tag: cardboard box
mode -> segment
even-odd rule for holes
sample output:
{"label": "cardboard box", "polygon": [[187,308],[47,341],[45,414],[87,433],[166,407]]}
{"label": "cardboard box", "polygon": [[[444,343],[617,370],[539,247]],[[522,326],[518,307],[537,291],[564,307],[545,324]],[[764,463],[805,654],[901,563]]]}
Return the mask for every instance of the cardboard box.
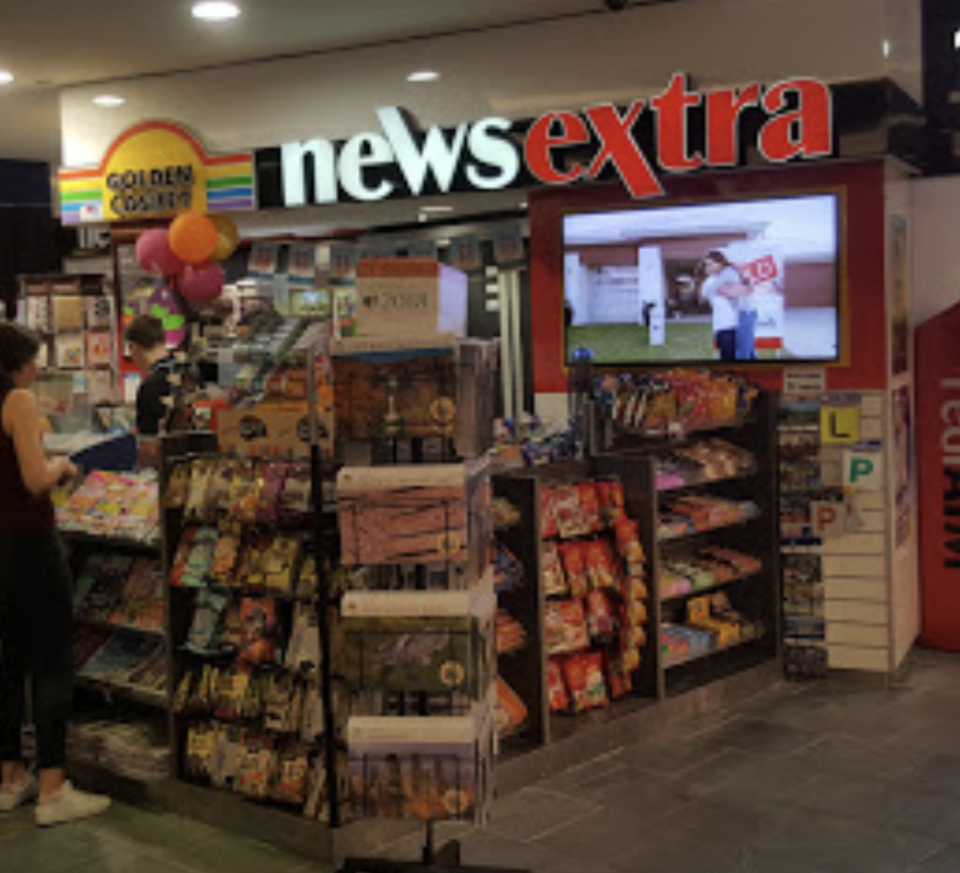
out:
{"label": "cardboard box", "polygon": [[431,347],[425,338],[412,349],[402,342],[361,339],[344,341],[333,359],[334,387],[339,439],[343,442],[397,439],[448,437],[453,439],[459,457],[477,457],[487,451],[491,445],[497,393],[497,344],[481,340],[461,340]]}
{"label": "cardboard box", "polygon": [[[304,458],[309,455],[310,443],[309,418],[306,404],[261,404],[250,408],[231,408],[220,411],[217,417],[217,431],[221,451],[249,457]],[[333,452],[333,417],[331,412],[324,410],[320,414],[320,443],[326,453]]]}
{"label": "cardboard box", "polygon": [[459,338],[467,334],[467,295],[468,281],[465,274],[430,259],[371,259],[360,262],[357,269],[357,335],[363,337],[431,336],[437,334],[451,334]]}

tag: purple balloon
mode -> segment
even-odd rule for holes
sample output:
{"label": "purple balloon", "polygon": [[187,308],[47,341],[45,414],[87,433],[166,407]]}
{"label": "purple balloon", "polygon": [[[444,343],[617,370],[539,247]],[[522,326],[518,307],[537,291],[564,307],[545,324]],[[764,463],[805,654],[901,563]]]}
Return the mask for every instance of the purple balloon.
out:
{"label": "purple balloon", "polygon": [[145,270],[153,274],[165,277],[178,275],[184,270],[184,263],[171,251],[169,243],[169,235],[166,229],[157,228],[149,230],[140,235],[136,244],[136,259],[140,266]]}
{"label": "purple balloon", "polygon": [[196,267],[186,266],[180,279],[179,290],[184,299],[192,305],[198,307],[208,305],[218,299],[222,292],[225,280],[225,274],[219,263],[208,263]]}

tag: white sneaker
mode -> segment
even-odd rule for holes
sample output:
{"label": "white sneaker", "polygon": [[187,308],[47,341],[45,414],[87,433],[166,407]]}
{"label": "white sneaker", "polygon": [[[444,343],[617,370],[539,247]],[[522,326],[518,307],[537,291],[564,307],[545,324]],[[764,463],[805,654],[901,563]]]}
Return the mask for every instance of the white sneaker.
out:
{"label": "white sneaker", "polygon": [[70,782],[66,781],[56,796],[49,800],[39,802],[36,807],[36,825],[45,827],[72,822],[98,815],[106,811],[112,803],[108,797],[84,792],[74,788]]}
{"label": "white sneaker", "polygon": [[37,797],[37,783],[34,774],[27,772],[20,786],[16,787],[4,786],[0,788],[0,813],[9,813]]}

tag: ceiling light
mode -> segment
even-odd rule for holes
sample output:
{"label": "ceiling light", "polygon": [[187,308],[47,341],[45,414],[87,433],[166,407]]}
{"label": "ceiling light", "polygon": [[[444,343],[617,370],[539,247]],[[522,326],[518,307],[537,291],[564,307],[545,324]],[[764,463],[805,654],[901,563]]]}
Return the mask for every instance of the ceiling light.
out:
{"label": "ceiling light", "polygon": [[92,102],[98,106],[111,108],[121,106],[127,101],[123,98],[115,95],[104,94],[93,98]]}
{"label": "ceiling light", "polygon": [[955,31],[954,36],[953,43],[954,41],[954,47],[956,50],[960,50],[960,29]]}
{"label": "ceiling light", "polygon": [[454,207],[447,205],[425,205],[421,207],[420,206],[421,212],[428,213],[448,213],[454,211]]}
{"label": "ceiling light", "polygon": [[891,44],[889,40],[885,39],[882,43],[882,52],[884,58],[889,58],[891,51]]}
{"label": "ceiling light", "polygon": [[227,0],[204,0],[204,2],[197,2],[192,6],[192,16],[200,20],[217,22],[230,20],[240,16],[240,8],[234,3]]}
{"label": "ceiling light", "polygon": [[11,72],[4,70],[0,70],[0,84],[9,84],[13,82],[15,77]]}
{"label": "ceiling light", "polygon": [[529,204],[525,201],[519,203],[519,208],[522,209],[527,209]]}
{"label": "ceiling light", "polygon": [[432,70],[422,70],[413,72],[407,76],[407,81],[415,83],[422,83],[435,81],[439,79],[441,75],[437,72]]}

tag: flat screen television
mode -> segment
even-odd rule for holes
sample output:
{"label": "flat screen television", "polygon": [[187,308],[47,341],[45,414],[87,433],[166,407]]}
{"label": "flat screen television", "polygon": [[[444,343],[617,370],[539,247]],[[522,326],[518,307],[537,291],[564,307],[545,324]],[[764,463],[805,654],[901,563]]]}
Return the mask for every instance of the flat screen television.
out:
{"label": "flat screen television", "polygon": [[722,363],[833,362],[841,358],[839,274],[840,202],[837,194],[816,194],[571,214],[563,217],[564,289],[566,358],[569,363],[581,349],[588,349],[598,366],[626,366]]}

